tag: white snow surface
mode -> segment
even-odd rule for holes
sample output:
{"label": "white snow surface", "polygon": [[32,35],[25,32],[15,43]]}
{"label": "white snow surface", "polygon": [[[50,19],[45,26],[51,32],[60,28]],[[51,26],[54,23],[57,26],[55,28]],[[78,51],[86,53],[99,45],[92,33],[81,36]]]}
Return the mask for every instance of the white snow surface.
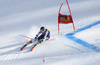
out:
{"label": "white snow surface", "polygon": [[[61,4],[63,3],[63,5],[61,11],[62,14],[69,14],[67,5],[66,0],[0,0],[0,65],[99,65],[100,63],[100,52],[84,46],[80,43],[80,44],[72,40],[67,38],[65,35],[66,34],[73,32],[73,28],[72,24],[60,24],[60,35],[58,35],[58,27],[57,29],[58,23],[58,12]],[[98,21],[100,21],[100,1],[98,0],[68,0],[72,14],[72,15],[76,30],[77,30],[89,25]],[[92,27],[81,31],[73,35],[73,36],[97,47],[98,48],[100,48],[100,24],[98,24]],[[30,51],[32,44],[28,46],[22,51],[20,51],[20,49],[23,45],[27,43],[29,39],[22,37],[19,35],[24,35],[30,37],[30,38],[34,38],[38,31],[41,26],[44,26],[49,29],[51,33],[51,37],[50,38],[55,40],[52,40],[47,42],[43,42],[43,43],[36,46],[33,51]]]}

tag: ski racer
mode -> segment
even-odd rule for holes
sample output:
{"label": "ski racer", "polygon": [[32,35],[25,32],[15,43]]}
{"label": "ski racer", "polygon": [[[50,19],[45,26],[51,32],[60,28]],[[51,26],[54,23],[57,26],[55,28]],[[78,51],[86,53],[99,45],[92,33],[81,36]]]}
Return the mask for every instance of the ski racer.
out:
{"label": "ski racer", "polygon": [[49,39],[50,37],[50,31],[44,27],[41,27],[39,32],[38,33],[35,37],[35,40],[38,40],[39,44],[40,43]]}
{"label": "ski racer", "polygon": [[36,45],[43,42],[44,41],[46,41],[50,39],[50,31],[44,27],[41,27],[39,32],[37,34],[34,39],[32,39],[20,49],[23,50],[23,48],[27,46],[29,44],[34,43],[34,41],[37,41],[33,47],[30,49],[33,50]]}

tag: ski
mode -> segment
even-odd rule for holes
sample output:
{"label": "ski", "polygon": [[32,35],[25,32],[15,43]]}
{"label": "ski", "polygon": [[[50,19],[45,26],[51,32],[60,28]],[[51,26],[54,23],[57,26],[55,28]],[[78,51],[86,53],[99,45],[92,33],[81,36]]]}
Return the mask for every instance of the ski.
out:
{"label": "ski", "polygon": [[31,49],[32,52],[35,47],[34,45]]}
{"label": "ski", "polygon": [[33,50],[36,46],[38,44],[35,44],[31,49],[32,52]]}
{"label": "ski", "polygon": [[[26,43],[20,50],[22,51],[27,45]],[[36,45],[32,47],[31,50],[32,51],[35,47]]]}
{"label": "ski", "polygon": [[[21,51],[29,44],[32,39],[31,40],[26,43],[28,44],[26,44],[20,49]],[[34,40],[35,40],[35,39],[34,38]]]}
{"label": "ski", "polygon": [[[27,45],[24,45],[20,50],[22,51]],[[32,52],[35,47],[34,45],[31,49]]]}
{"label": "ski", "polygon": [[21,52],[27,45],[26,43],[21,49]]}
{"label": "ski", "polygon": [[[38,43],[34,45],[31,49],[32,52],[33,50],[36,46],[40,44],[41,43]],[[22,51],[28,44],[26,44],[22,47],[21,48],[20,50]],[[53,40],[55,39],[50,39],[46,41],[44,42],[48,42]],[[28,41],[28,43],[29,43],[29,42]]]}

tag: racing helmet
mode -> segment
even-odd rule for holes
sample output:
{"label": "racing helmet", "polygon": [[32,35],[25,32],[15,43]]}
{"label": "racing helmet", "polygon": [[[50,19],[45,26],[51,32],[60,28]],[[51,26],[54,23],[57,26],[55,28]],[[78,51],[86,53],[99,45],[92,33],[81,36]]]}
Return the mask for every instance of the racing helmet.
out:
{"label": "racing helmet", "polygon": [[45,31],[46,30],[45,27],[41,27],[40,30],[41,31]]}

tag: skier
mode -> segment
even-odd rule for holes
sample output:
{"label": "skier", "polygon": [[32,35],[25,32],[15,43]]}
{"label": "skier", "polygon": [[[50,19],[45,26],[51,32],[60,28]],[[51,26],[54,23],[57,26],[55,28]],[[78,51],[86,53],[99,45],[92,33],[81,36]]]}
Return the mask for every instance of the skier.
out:
{"label": "skier", "polygon": [[32,43],[34,43],[34,41],[37,41],[31,49],[32,51],[36,45],[43,42],[44,41],[45,41],[49,40],[50,36],[50,31],[44,27],[41,27],[39,32],[38,33],[35,37],[36,38],[32,39],[20,49],[23,50],[23,48]]}

